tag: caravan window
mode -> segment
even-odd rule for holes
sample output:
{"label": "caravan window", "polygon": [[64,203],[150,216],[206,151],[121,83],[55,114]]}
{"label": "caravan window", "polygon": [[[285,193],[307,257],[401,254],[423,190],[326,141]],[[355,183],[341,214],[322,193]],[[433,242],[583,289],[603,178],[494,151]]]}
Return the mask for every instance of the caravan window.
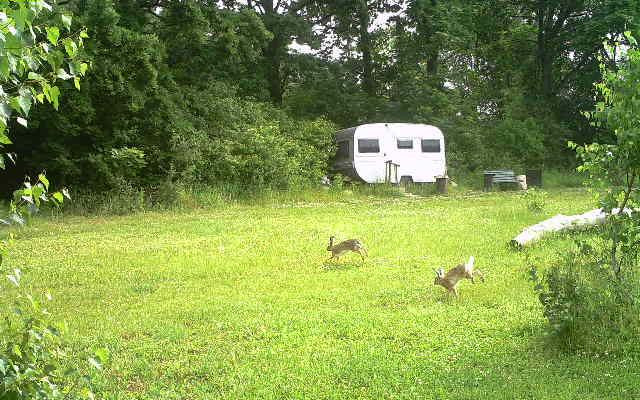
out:
{"label": "caravan window", "polygon": [[441,151],[440,148],[440,140],[436,139],[422,139],[421,143],[422,151],[422,152],[427,153],[438,153]]}
{"label": "caravan window", "polygon": [[346,159],[350,158],[349,143],[349,141],[341,141],[337,143],[338,147],[336,154],[336,158],[339,159]]}
{"label": "caravan window", "polygon": [[380,152],[379,143],[378,139],[358,139],[358,152],[361,153],[378,153]]}
{"label": "caravan window", "polygon": [[397,148],[400,149],[413,149],[413,140],[411,139],[397,139]]}

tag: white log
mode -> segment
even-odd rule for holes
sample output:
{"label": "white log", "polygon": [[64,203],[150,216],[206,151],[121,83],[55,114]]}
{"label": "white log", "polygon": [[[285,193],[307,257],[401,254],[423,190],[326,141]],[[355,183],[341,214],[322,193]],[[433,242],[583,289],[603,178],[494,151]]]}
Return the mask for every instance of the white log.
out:
{"label": "white log", "polygon": [[[534,225],[524,229],[519,235],[512,239],[511,244],[518,247],[523,247],[538,240],[547,233],[552,232],[567,231],[584,229],[590,227],[603,224],[606,220],[608,215],[601,209],[596,209],[579,215],[567,216],[560,214]],[[624,212],[630,214],[631,210],[625,208]],[[611,212],[617,213],[619,209],[615,209]]]}

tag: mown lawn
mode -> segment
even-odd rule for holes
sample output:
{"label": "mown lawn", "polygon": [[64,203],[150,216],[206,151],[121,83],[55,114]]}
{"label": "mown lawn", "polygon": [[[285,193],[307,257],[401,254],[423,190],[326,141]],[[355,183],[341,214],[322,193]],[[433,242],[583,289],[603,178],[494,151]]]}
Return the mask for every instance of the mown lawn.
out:
{"label": "mown lawn", "polygon": [[[125,399],[302,399],[402,398],[407,399],[640,399],[640,355],[587,355],[562,353],[545,338],[545,322],[528,278],[528,262],[543,267],[571,243],[567,237],[555,237],[521,253],[510,249],[505,244],[524,227],[556,213],[578,213],[592,208],[592,199],[583,191],[552,192],[543,214],[532,214],[518,194],[504,193],[421,199],[354,199],[350,201],[230,207],[189,212],[147,213],[124,217],[69,217],[39,221],[21,234],[10,262],[24,267],[26,282],[38,289],[49,289],[55,297],[53,311],[67,322],[75,346],[108,346],[113,357],[102,384],[112,398]],[[462,283],[459,299],[447,299],[442,288],[433,286],[434,268],[463,262],[471,254],[488,279],[485,284]],[[341,263],[325,266],[327,238],[333,233],[341,239],[359,237],[369,248],[370,258],[363,265],[355,254],[346,257]]]}

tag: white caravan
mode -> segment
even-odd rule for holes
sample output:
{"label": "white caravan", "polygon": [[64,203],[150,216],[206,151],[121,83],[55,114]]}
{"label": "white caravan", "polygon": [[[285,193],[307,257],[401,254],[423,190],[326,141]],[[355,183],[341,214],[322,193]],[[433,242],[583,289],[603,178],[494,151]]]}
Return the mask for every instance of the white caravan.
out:
{"label": "white caravan", "polygon": [[379,183],[383,182],[396,183],[404,182],[427,183],[434,183],[437,177],[446,175],[446,167],[444,138],[442,133],[437,127],[421,124],[395,123],[378,123],[362,125],[338,131],[335,136],[337,150],[334,166],[334,170],[346,176],[369,183]]}

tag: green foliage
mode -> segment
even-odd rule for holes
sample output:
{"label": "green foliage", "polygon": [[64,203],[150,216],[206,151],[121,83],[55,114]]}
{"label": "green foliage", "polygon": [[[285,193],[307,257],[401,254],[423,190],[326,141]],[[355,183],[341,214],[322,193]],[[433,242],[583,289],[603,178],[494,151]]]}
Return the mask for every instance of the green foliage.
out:
{"label": "green foliage", "polygon": [[[595,191],[599,198],[599,204],[605,212],[612,214],[605,235],[611,242],[611,266],[618,275],[622,269],[617,259],[617,250],[633,249],[640,241],[638,220],[631,212],[625,212],[626,207],[632,210],[637,207],[640,201],[640,195],[637,189],[640,176],[640,121],[637,117],[640,107],[637,97],[637,91],[640,84],[640,49],[634,37],[628,31],[625,36],[629,45],[625,50],[624,58],[616,70],[608,70],[605,64],[601,64],[602,81],[596,85],[602,101],[597,104],[595,111],[586,113],[596,125],[601,126],[611,132],[612,140],[608,143],[594,143],[582,146],[571,143],[571,147],[575,149],[582,163],[577,170],[586,173],[588,177],[587,184]],[[621,51],[617,47],[605,46],[610,55]]]}
{"label": "green foliage", "polygon": [[345,185],[345,179],[343,175],[341,174],[336,174],[332,176],[330,184],[330,190],[335,191],[342,191]]}
{"label": "green foliage", "polygon": [[[94,399],[91,384],[93,373],[91,369],[101,369],[109,354],[104,349],[98,350],[93,357],[89,357],[87,365],[78,365],[77,360],[82,357],[62,340],[62,327],[55,321],[47,310],[46,303],[52,299],[48,293],[40,299],[21,287],[22,272],[15,267],[0,284],[0,303],[7,307],[0,321],[0,399],[40,399],[44,400],[65,399]],[[7,217],[0,219],[0,223],[23,225],[28,217],[39,211],[44,204],[49,203],[58,206],[69,196],[66,189],[59,192],[49,192],[50,182],[44,174],[39,174],[37,183],[32,184],[28,179],[22,188],[14,192]],[[8,238],[0,240],[0,270],[4,275],[8,269],[6,259],[13,242],[13,235],[9,234]]]}
{"label": "green foliage", "polygon": [[10,201],[8,213],[0,218],[0,224],[9,225],[23,225],[26,221],[26,219],[38,212],[43,205],[48,204],[55,206],[60,206],[63,202],[65,197],[70,198],[67,189],[62,189],[61,191],[49,192],[49,179],[43,174],[39,174],[37,182],[32,184],[28,177],[24,183],[22,188],[14,191],[12,200]]}
{"label": "green foliage", "polygon": [[[550,328],[555,340],[570,350],[586,350],[590,352],[601,353],[620,351],[637,339],[640,332],[640,285],[637,272],[632,269],[618,277],[613,273],[608,261],[608,252],[602,242],[592,243],[578,242],[578,249],[566,253],[540,277],[535,269],[532,270],[532,278]],[[637,258],[632,262],[627,265],[637,262]]]}
{"label": "green foliage", "polygon": [[292,119],[285,113],[268,104],[243,100],[221,93],[221,86],[211,88],[207,94],[197,94],[199,102],[190,102],[197,95],[190,92],[188,97],[192,113],[199,117],[196,124],[190,126],[192,135],[176,135],[172,144],[177,158],[173,166],[183,182],[210,185],[229,183],[242,185],[249,191],[271,188],[283,189],[318,184],[325,173],[333,150],[332,135],[335,129],[333,125],[321,119],[310,121]]}
{"label": "green foliage", "polygon": [[[57,110],[59,106],[60,89],[57,85],[59,81],[72,80],[79,89],[79,79],[85,75],[89,64],[82,62],[78,49],[83,47],[83,39],[88,37],[85,30],[71,33],[71,16],[67,14],[58,15],[59,19],[52,14],[53,9],[49,2],[42,0],[35,1],[7,0],[0,4],[0,146],[0,169],[5,167],[5,157],[15,162],[15,156],[2,152],[5,146],[12,143],[7,134],[7,129],[13,116],[20,125],[26,127],[32,105],[39,103],[50,103]],[[56,24],[61,24],[65,27],[62,31]]]}
{"label": "green foliage", "polygon": [[[597,104],[595,111],[586,113],[594,123],[605,128],[613,134],[613,141],[609,143],[595,143],[583,146],[573,145],[583,163],[578,171],[588,172],[589,184],[598,192],[602,206],[608,211],[622,205],[622,201],[634,203],[637,195],[632,189],[637,185],[636,180],[640,172],[640,122],[637,117],[640,110],[636,97],[638,85],[640,84],[640,48],[629,32],[627,36],[630,46],[625,53],[625,58],[617,70],[609,70],[602,64],[602,81],[596,85],[602,101]],[[607,46],[607,51],[612,54],[620,51],[618,47]]]}
{"label": "green foliage", "polygon": [[547,202],[548,196],[546,192],[538,189],[532,188],[528,188],[522,196],[526,204],[528,209],[532,212],[538,213],[544,210]]}
{"label": "green foliage", "polygon": [[111,149],[111,169],[112,173],[127,182],[133,182],[140,181],[144,178],[140,176],[140,173],[147,163],[145,159],[145,153],[137,148],[129,148],[131,147],[124,147]]}
{"label": "green foliage", "polygon": [[[612,55],[602,52],[601,37],[619,38],[624,26],[634,26],[640,14],[640,3],[631,0],[561,3],[490,1],[395,1],[362,2],[238,1],[163,0],[159,2],[86,0],[65,2],[49,15],[51,24],[36,36],[65,57],[51,57],[51,62],[65,64],[64,71],[43,69],[42,76],[56,80],[42,100],[58,106],[60,114],[47,107],[32,108],[34,94],[17,88],[7,108],[16,116],[11,149],[23,157],[13,172],[1,174],[0,189],[9,190],[21,182],[22,177],[46,167],[50,177],[61,184],[108,192],[125,182],[135,188],[152,191],[165,181],[187,186],[196,184],[245,186],[245,190],[263,190],[252,185],[279,188],[314,183],[330,145],[323,127],[320,142],[310,151],[308,138],[298,138],[295,127],[329,122],[340,128],[370,122],[413,122],[437,125],[445,132],[449,168],[462,174],[485,168],[553,167],[566,168],[575,166],[565,141],[589,142],[596,132],[576,110],[591,108],[594,102],[591,90],[597,74],[596,54],[603,53],[603,61],[613,66]],[[133,173],[113,160],[112,149],[134,148],[144,153],[144,163]],[[293,41],[310,44],[318,53],[301,55],[288,47]],[[70,34],[91,25],[91,41]],[[374,24],[377,15],[399,12],[383,25]],[[78,77],[87,72],[93,78],[77,92]],[[88,72],[86,64],[67,64],[72,57],[81,57],[93,66]],[[304,165],[301,179],[293,172],[280,172]],[[272,153],[246,147],[276,146]],[[312,151],[320,157],[316,166],[308,162]],[[29,112],[28,132],[23,129]]]}
{"label": "green foliage", "polygon": [[[70,85],[62,88],[69,101],[62,105],[61,113],[38,109],[29,134],[34,140],[19,141],[14,148],[25,157],[28,168],[44,164],[53,180],[71,186],[90,187],[93,191],[115,193],[123,206],[127,196],[141,193],[154,204],[158,188],[168,182],[174,185],[241,185],[248,191],[316,184],[324,174],[332,148],[330,133],[336,128],[322,119],[296,120],[269,103],[262,102],[256,76],[247,73],[256,69],[255,63],[262,44],[270,37],[254,13],[245,11],[239,13],[205,6],[197,2],[173,3],[164,9],[157,36],[141,32],[138,24],[146,18],[132,20],[135,10],[126,17],[123,3],[88,1],[74,7],[80,21],[96,32],[95,39],[88,42],[86,50],[93,63],[92,78],[78,93]],[[247,93],[257,98],[246,98]]]}
{"label": "green foliage", "polygon": [[[26,128],[33,104],[48,102],[58,111],[60,91],[57,80],[72,80],[75,88],[80,89],[80,77],[85,75],[89,65],[81,61],[79,50],[88,36],[85,31],[71,32],[72,17],[68,14],[47,14],[52,11],[52,5],[42,0],[25,2],[11,0],[0,3],[0,128],[0,151],[12,143],[6,132],[13,112],[17,113],[16,122]],[[86,366],[76,365],[77,358],[62,340],[60,326],[53,321],[43,302],[21,287],[21,271],[16,268],[6,276],[12,288],[3,279],[0,285],[0,303],[6,307],[0,320],[0,399],[23,399],[95,399],[91,387],[91,368],[101,369],[108,353],[104,350],[96,351],[96,358],[89,358]],[[68,195],[68,191],[50,192],[50,181],[42,172],[34,184],[27,178],[21,189],[14,191],[7,215],[0,219],[0,223],[7,225],[23,225],[28,217],[35,213],[46,203],[60,205]],[[13,238],[11,234],[0,242],[0,269],[5,275],[7,254]],[[5,169],[5,156],[14,162],[17,155],[0,153],[0,169]],[[62,31],[55,23],[65,27]]]}
{"label": "green foliage", "polygon": [[584,186],[584,175],[577,172],[574,168],[573,170],[555,169],[545,169],[542,176],[543,186],[546,188],[560,189],[579,188]]}
{"label": "green foliage", "polygon": [[54,320],[46,308],[51,299],[49,293],[40,300],[20,287],[21,273],[20,269],[14,269],[7,277],[12,287],[6,284],[0,284],[3,303],[12,298],[12,303],[6,305],[11,308],[11,312],[4,315],[0,322],[0,389],[0,398],[16,400],[23,399],[27,400],[38,399],[44,400],[67,399],[95,399],[91,384],[95,374],[93,370],[101,370],[108,357],[108,352],[104,349],[100,349],[86,359],[86,363],[78,364],[78,359],[83,359],[63,339],[63,327]]}

